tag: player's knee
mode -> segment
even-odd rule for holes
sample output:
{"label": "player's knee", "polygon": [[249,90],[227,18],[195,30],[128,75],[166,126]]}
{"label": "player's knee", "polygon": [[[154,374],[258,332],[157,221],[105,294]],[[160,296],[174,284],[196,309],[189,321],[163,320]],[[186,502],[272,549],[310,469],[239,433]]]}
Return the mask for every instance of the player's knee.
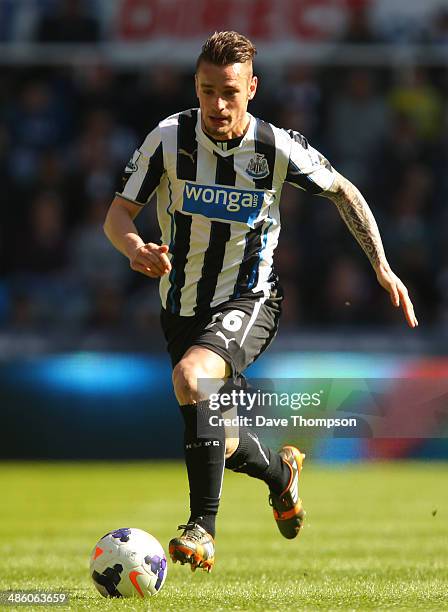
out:
{"label": "player's knee", "polygon": [[201,366],[193,363],[189,360],[182,360],[174,367],[172,378],[174,390],[177,398],[181,405],[195,403],[201,399],[198,390],[198,380],[206,376]]}

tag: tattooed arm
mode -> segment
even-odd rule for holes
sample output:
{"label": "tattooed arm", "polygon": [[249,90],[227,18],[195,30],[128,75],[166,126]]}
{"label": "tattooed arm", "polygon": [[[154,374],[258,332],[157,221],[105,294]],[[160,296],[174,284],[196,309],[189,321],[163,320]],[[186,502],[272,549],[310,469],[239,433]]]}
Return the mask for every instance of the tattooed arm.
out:
{"label": "tattooed arm", "polygon": [[320,195],[330,199],[335,203],[342,218],[368,257],[374,269],[379,283],[390,295],[392,304],[397,307],[401,304],[409,327],[416,327],[418,323],[414,313],[413,305],[408,295],[407,289],[400,279],[393,273],[387,261],[376,221],[366,201],[358,189],[349,181],[337,172],[331,188]]}

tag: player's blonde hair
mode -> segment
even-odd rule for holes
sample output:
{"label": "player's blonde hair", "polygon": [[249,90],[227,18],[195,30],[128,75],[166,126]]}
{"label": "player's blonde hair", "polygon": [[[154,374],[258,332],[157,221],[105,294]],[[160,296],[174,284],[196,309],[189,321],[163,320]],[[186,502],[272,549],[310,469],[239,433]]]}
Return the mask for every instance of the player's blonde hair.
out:
{"label": "player's blonde hair", "polygon": [[197,60],[196,69],[197,70],[201,62],[205,61],[220,66],[225,66],[236,63],[244,63],[248,61],[252,61],[257,52],[255,46],[248,38],[241,34],[234,31],[222,31],[220,32],[215,32],[207,39],[202,47],[202,51]]}

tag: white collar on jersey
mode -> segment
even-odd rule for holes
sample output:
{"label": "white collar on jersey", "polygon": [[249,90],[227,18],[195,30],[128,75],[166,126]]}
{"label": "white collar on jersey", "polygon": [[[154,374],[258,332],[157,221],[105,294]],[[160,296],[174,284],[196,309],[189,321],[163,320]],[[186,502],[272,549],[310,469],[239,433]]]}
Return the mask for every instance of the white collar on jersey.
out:
{"label": "white collar on jersey", "polygon": [[224,157],[232,155],[237,150],[244,146],[249,141],[253,141],[254,137],[256,120],[249,112],[248,114],[250,119],[248,128],[245,134],[239,144],[229,149],[225,150],[218,144],[214,143],[203,131],[201,121],[201,112],[199,108],[196,129],[196,136],[199,143],[210,151]]}

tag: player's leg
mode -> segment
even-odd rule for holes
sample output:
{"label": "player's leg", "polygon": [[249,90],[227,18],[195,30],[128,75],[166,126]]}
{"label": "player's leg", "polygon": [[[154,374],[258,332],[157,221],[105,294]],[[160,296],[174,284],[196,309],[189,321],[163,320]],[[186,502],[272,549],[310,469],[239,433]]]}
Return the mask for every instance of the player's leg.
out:
{"label": "player's leg", "polygon": [[294,446],[286,445],[277,453],[263,444],[254,433],[244,428],[240,428],[238,445],[232,454],[228,453],[225,466],[235,472],[243,473],[263,481],[268,485],[270,493],[269,502],[273,509],[274,517],[282,535],[289,539],[296,538],[303,524],[305,513],[298,491],[298,482],[305,455]]}
{"label": "player's leg", "polygon": [[[298,494],[298,481],[304,456],[299,450],[286,445],[279,453],[265,446],[253,431],[243,428],[232,428],[231,435],[226,438],[226,467],[230,469],[264,481],[268,485],[270,492],[269,500],[274,512],[274,516],[280,531],[287,538],[295,538],[303,524],[304,512]],[[213,323],[205,328],[198,341],[211,346],[227,358],[232,367],[234,375],[240,373],[263,353],[272,341],[277,331],[281,308],[281,295],[275,299],[243,300],[235,301],[219,306],[219,311],[213,318]]]}
{"label": "player's leg", "polygon": [[219,425],[210,426],[210,418],[213,414],[209,409],[208,400],[198,388],[198,379],[222,379],[230,375],[230,367],[222,357],[205,347],[193,346],[185,354],[173,370],[173,385],[185,426],[185,456],[190,492],[190,516],[184,528],[183,535],[170,541],[170,555],[174,561],[189,562],[193,570],[198,566],[210,571],[214,562],[214,548],[215,520],[219,505],[225,461],[225,437],[224,428]]}

